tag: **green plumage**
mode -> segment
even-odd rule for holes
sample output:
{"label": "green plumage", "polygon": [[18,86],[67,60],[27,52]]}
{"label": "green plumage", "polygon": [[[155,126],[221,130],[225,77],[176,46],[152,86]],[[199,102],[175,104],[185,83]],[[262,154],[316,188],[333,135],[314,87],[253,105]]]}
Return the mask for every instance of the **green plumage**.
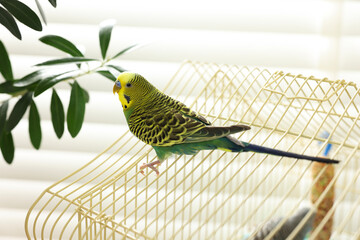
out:
{"label": "green plumage", "polygon": [[141,140],[154,148],[160,161],[162,161],[173,154],[194,154],[201,150],[221,149],[221,150],[237,152],[250,151],[288,157],[305,159],[315,161],[334,163],[338,161],[292,153],[260,146],[240,141],[230,136],[232,134],[250,129],[250,127],[245,125],[236,125],[224,127],[220,127],[212,126],[211,123],[202,116],[193,111],[180,102],[162,93],[141,76],[133,73],[123,73],[118,78],[114,87],[114,94],[116,91],[123,106],[125,116],[131,132]]}

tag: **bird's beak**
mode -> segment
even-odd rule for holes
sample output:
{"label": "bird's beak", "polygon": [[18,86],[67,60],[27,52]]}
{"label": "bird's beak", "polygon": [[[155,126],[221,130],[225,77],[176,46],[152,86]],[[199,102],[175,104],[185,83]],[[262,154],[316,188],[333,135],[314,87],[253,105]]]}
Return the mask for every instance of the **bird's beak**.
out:
{"label": "bird's beak", "polygon": [[118,84],[114,84],[113,90],[113,94],[118,93],[121,88],[121,84],[120,87],[116,85]]}

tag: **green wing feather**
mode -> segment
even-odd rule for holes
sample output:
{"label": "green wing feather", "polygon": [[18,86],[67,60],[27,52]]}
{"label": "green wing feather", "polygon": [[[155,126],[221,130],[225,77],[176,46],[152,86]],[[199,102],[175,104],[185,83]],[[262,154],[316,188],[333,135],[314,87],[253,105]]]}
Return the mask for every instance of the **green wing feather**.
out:
{"label": "green wing feather", "polygon": [[128,120],[130,131],[141,140],[150,145],[155,146],[170,146],[185,143],[193,143],[212,140],[224,137],[234,133],[250,129],[250,127],[243,125],[237,125],[226,127],[215,127],[210,125],[211,123],[202,116],[191,110],[181,103],[157,91],[154,101],[147,101],[147,105],[134,110]]}
{"label": "green wing feather", "polygon": [[196,142],[207,141],[220,138],[230,136],[228,135],[236,133],[238,132],[245,131],[250,129],[250,127],[246,125],[233,125],[231,126],[226,127],[206,126],[207,127],[201,129],[187,138],[186,138],[185,142]]}

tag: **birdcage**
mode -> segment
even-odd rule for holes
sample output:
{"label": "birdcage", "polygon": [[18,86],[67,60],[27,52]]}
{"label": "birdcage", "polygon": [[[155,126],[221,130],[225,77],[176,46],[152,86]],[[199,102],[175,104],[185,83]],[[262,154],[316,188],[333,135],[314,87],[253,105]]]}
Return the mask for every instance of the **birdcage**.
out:
{"label": "birdcage", "polygon": [[[126,129],[117,141],[80,169],[44,190],[29,211],[26,220],[26,235],[31,239],[271,239],[283,230],[287,230],[286,238],[291,239],[300,235],[305,226],[310,226],[310,239],[356,239],[360,239],[360,110],[360,93],[356,84],[342,80],[332,80],[256,68],[211,64],[187,61],[180,68],[162,91],[179,100],[204,116],[214,124],[221,126],[241,123],[251,126],[251,130],[233,136],[244,141],[293,152],[317,156],[325,155],[342,162],[336,165],[318,164],[307,161],[254,153],[235,153],[219,151],[201,151],[193,156],[174,156],[159,166],[160,176],[146,169],[145,176],[139,174],[139,165],[157,159],[154,150],[136,138]],[[293,227],[289,227],[288,222],[301,209],[306,209]]]}

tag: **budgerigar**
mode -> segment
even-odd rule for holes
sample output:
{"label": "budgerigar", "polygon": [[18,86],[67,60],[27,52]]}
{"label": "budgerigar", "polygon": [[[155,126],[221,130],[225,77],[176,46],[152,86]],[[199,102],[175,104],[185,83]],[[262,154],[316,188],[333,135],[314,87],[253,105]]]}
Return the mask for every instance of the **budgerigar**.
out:
{"label": "budgerigar", "polygon": [[142,174],[144,168],[149,167],[158,174],[157,166],[172,154],[183,154],[192,155],[201,150],[210,150],[217,149],[234,152],[254,152],[307,160],[328,163],[338,163],[338,161],[288,152],[274,149],[252,144],[238,140],[230,135],[239,132],[248,130],[251,128],[245,125],[219,126],[212,126],[210,122],[202,116],[188,108],[186,105],[162,93],[144,78],[140,75],[135,73],[126,72],[119,75],[113,87],[113,94],[117,93],[123,108],[124,114],[131,132],[142,141],[152,146],[156,152],[158,160],[144,165],[140,167]]}

